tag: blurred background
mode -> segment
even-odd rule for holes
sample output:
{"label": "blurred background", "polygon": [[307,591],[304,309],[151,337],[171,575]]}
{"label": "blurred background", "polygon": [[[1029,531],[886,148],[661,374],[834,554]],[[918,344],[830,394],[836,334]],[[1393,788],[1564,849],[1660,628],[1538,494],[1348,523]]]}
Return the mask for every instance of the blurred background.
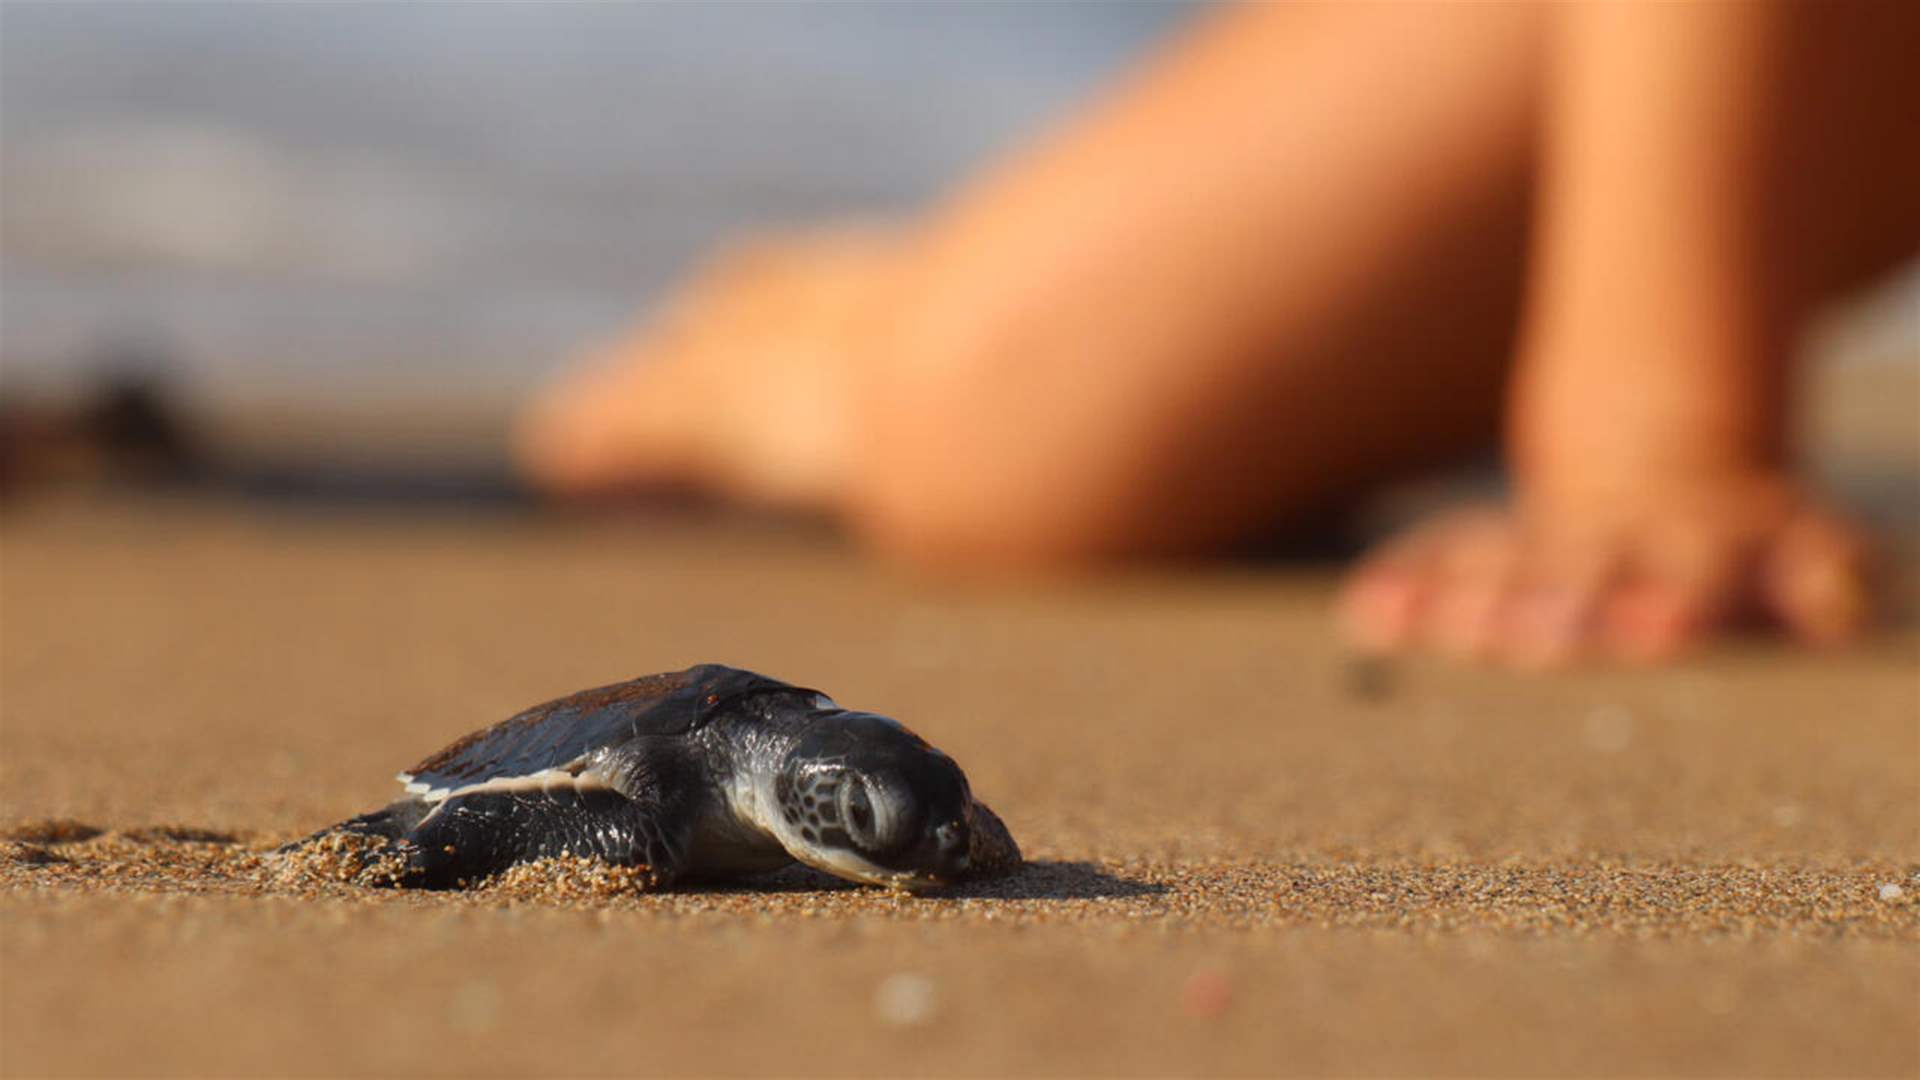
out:
{"label": "blurred background", "polygon": [[[1075,107],[1208,6],[1166,2],[990,3],[6,3],[0,7],[0,487],[22,462],[60,479],[153,475],[215,478],[221,491],[511,501],[501,435],[512,408],[586,346],[631,326],[708,249],[731,238],[786,224],[912,212],[985,160]],[[1913,267],[1812,328],[1811,463],[1827,488],[1914,551],[1920,551],[1920,271]]]}
{"label": "blurred background", "polygon": [[572,350],[631,324],[666,284],[715,241],[771,224],[908,210],[961,176],[969,165],[1062,111],[1197,8],[1166,3],[992,4],[87,4],[8,2],[0,12],[0,239],[0,360],[8,402],[61,402],[96,393],[103,375],[155,377],[204,437],[238,453],[299,458],[403,455],[425,462],[497,462],[501,420],[512,402],[563,364]]}
{"label": "blurred background", "polygon": [[[402,467],[455,493],[506,494],[500,435],[509,409],[582,347],[632,325],[679,274],[715,243],[773,225],[910,211],[999,149],[1058,116],[1202,8],[1178,3],[308,4],[6,2],[0,18],[0,399],[12,452],[60,443],[77,408],[95,432],[171,454],[186,444],[256,468]],[[1914,274],[1821,327],[1809,347],[1844,364],[1912,366],[1920,341],[1920,275]],[[1901,427],[1913,413],[1882,406],[1871,413]],[[1885,397],[1872,379],[1857,396]]]}

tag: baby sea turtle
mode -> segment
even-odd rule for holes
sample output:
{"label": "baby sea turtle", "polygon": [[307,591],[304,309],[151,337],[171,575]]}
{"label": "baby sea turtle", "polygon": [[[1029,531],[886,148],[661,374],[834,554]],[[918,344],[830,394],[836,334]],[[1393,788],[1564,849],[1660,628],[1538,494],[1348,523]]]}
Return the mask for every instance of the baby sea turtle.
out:
{"label": "baby sea turtle", "polygon": [[516,864],[554,856],[584,856],[623,866],[646,865],[654,882],[722,878],[803,863],[850,880],[915,889],[1008,870],[1020,864],[1018,848],[997,816],[975,799],[956,762],[889,717],[841,708],[823,694],[747,671],[716,665],[703,665],[580,692],[527,710],[457,741],[398,776],[408,795],[386,807],[325,830],[303,844],[344,832],[379,841],[398,884],[441,889],[473,883]]}

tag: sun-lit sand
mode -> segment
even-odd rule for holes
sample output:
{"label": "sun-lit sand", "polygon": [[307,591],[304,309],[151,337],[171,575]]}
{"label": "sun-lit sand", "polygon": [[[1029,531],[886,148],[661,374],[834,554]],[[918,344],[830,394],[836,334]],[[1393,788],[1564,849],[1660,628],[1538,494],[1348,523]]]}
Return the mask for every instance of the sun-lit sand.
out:
{"label": "sun-lit sand", "polygon": [[[0,514],[0,1072],[11,1075],[1296,1073],[1916,1075],[1920,1061],[1920,647],[1910,583],[1888,592],[1902,621],[1857,651],[1817,657],[1746,641],[1674,670],[1584,672],[1542,679],[1424,664],[1357,670],[1325,632],[1331,567],[1245,567],[983,592],[894,580],[808,527],[662,516],[591,520],[486,510],[350,516],[309,507],[54,494],[17,501]],[[929,896],[895,894],[793,869],[749,886],[650,893],[645,872],[572,865],[526,868],[467,893],[398,892],[353,852],[329,847],[290,862],[275,847],[396,795],[393,772],[463,733],[570,690],[711,659],[758,669],[900,717],[959,759],[1032,860],[1021,874]],[[1915,565],[1913,377],[1837,383],[1853,481],[1890,532],[1896,569]]]}
{"label": "sun-lit sand", "polygon": [[[1920,1068],[1911,1007],[1920,988],[1920,639],[1908,629],[1830,659],[1741,645],[1678,671],[1589,673],[1544,680],[1415,664],[1358,685],[1323,631],[1327,570],[1250,569],[977,594],[889,580],[815,533],[667,519],[577,522],[488,514],[361,519],[194,504],[56,499],[20,505],[0,520],[5,755],[0,756],[0,1062],[8,1074],[743,1073],[1587,1072],[1911,1074]],[[792,870],[755,887],[649,894],[642,874],[528,873],[464,894],[399,893],[273,858],[273,846],[391,797],[393,770],[469,730],[561,691],[706,659],[741,663],[903,718],[959,759],[1035,861],[1023,874],[934,896],[897,895]]]}

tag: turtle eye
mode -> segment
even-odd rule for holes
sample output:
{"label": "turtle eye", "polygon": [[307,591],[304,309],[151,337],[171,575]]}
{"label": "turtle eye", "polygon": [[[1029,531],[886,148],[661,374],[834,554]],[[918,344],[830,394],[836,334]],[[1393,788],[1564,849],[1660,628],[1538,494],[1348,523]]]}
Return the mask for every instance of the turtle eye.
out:
{"label": "turtle eye", "polygon": [[841,820],[854,841],[863,848],[876,849],[882,846],[876,823],[873,805],[864,779],[851,777],[840,785],[838,800]]}

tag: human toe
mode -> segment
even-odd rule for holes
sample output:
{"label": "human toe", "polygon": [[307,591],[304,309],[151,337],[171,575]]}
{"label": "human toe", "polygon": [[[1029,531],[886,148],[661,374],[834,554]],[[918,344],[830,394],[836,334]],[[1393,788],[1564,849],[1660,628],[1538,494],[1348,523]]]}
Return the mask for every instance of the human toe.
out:
{"label": "human toe", "polygon": [[1666,582],[1635,580],[1616,587],[1604,601],[1600,637],[1601,652],[1613,659],[1642,664],[1654,664],[1671,660],[1683,654],[1707,633],[1708,617],[1702,604],[1694,597]]}
{"label": "human toe", "polygon": [[1857,637],[1871,620],[1871,567],[1867,545],[1860,533],[1834,517],[1812,510],[1802,512],[1789,522],[1769,551],[1762,573],[1762,597],[1770,613],[1794,635],[1812,645],[1836,645]]}
{"label": "human toe", "polygon": [[1517,534],[1506,522],[1488,521],[1457,530],[1441,558],[1432,600],[1424,608],[1423,638],[1437,650],[1460,659],[1479,660],[1491,658],[1499,645],[1501,613],[1511,601],[1520,555]]}
{"label": "human toe", "polygon": [[1432,606],[1439,596],[1447,561],[1459,557],[1451,553],[1464,534],[1486,528],[1490,517],[1476,513],[1460,513],[1424,523],[1382,545],[1351,575],[1339,602],[1339,623],[1343,635],[1351,645],[1369,652],[1394,652],[1416,647],[1431,637]]}
{"label": "human toe", "polygon": [[1340,600],[1340,627],[1349,644],[1368,652],[1396,652],[1415,645],[1421,617],[1432,591],[1440,545],[1436,530],[1428,527],[1394,539],[1369,556],[1350,577]]}
{"label": "human toe", "polygon": [[1498,620],[1499,658],[1513,666],[1530,669],[1556,669],[1599,652],[1602,608],[1618,569],[1619,553],[1611,544],[1559,541],[1531,544]]}
{"label": "human toe", "polygon": [[1652,532],[1641,535],[1603,608],[1601,638],[1605,651],[1615,659],[1650,664],[1673,659],[1733,622],[1739,612],[1740,583],[1746,575],[1749,553],[1739,541],[1699,533],[1662,535]]}
{"label": "human toe", "polygon": [[1343,635],[1351,645],[1369,652],[1392,652],[1405,648],[1413,639],[1418,610],[1425,595],[1425,580],[1410,567],[1396,565],[1362,568],[1343,592],[1340,604],[1340,624]]}

